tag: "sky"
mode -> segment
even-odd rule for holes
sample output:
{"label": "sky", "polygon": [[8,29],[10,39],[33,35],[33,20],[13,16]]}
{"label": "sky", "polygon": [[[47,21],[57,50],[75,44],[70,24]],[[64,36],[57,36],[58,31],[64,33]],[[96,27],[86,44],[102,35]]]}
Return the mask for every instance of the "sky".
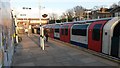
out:
{"label": "sky", "polygon": [[108,7],[114,3],[118,3],[120,1],[118,0],[11,0],[11,7],[14,9],[18,9],[24,7],[30,7],[34,9],[38,9],[39,3],[42,8],[43,9],[48,12],[50,13],[54,13],[61,14],[67,10],[67,9],[71,9],[76,6],[79,5],[84,6],[82,7],[90,9],[93,8],[95,6],[102,6],[102,5],[106,7]]}

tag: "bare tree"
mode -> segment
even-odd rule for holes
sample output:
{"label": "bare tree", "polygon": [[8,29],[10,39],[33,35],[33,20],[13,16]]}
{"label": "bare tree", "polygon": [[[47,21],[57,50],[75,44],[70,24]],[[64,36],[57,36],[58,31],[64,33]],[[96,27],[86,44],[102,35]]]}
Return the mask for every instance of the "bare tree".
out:
{"label": "bare tree", "polygon": [[84,14],[85,10],[82,6],[77,6],[73,8],[75,12],[75,16],[79,18],[79,19],[83,17],[83,12]]}
{"label": "bare tree", "polygon": [[72,9],[68,9],[66,12],[68,17],[71,18],[74,16],[74,10]]}
{"label": "bare tree", "polygon": [[[73,7],[72,9],[68,9],[67,11],[63,13],[62,18],[66,18],[67,19],[68,18],[69,19],[77,18],[80,19],[83,18],[83,14],[85,12],[86,9],[81,6],[75,6],[75,7]],[[66,18],[66,17],[68,17]]]}
{"label": "bare tree", "polygon": [[51,13],[50,15],[50,19],[53,20],[57,19],[58,17],[59,16],[55,13]]}

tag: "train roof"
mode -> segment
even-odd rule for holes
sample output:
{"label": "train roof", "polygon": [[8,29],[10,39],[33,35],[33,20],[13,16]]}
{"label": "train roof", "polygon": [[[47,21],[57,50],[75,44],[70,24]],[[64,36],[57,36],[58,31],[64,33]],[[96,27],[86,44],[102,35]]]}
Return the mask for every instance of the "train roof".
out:
{"label": "train roof", "polygon": [[110,20],[114,17],[109,17],[111,18],[105,18],[97,19],[87,20],[77,21],[69,22],[57,23],[53,23],[56,24],[61,24],[59,25],[68,24],[80,24],[91,23],[95,21],[108,20]]}
{"label": "train roof", "polygon": [[84,22],[89,23],[96,21],[106,20],[110,20],[114,17],[109,17],[111,18],[104,18],[98,19],[86,20],[78,21],[74,21],[74,23],[86,23]]}

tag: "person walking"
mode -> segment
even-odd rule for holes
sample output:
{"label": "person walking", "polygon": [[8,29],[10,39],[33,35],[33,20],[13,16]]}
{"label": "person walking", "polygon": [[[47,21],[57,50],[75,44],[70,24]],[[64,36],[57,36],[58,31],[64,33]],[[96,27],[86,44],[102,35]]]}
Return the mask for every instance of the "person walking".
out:
{"label": "person walking", "polygon": [[46,42],[48,42],[48,38],[49,36],[47,31],[45,35],[46,39]]}

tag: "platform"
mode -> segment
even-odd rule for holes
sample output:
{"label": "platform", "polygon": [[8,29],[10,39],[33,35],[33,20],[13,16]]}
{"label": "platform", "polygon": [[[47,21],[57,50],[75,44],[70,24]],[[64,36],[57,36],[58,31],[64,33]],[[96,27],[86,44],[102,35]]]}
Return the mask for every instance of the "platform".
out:
{"label": "platform", "polygon": [[65,44],[55,41],[51,39],[50,38],[48,42],[45,42],[45,50],[41,50],[41,48],[39,46],[39,38],[38,36],[40,35],[30,35],[29,37],[26,35],[21,35],[22,39],[22,42],[20,42],[16,49],[16,51],[13,58],[13,62],[12,66],[108,66],[112,67],[113,66],[118,67],[119,65],[119,63],[114,62],[94,55],[74,47],[68,46]]}

